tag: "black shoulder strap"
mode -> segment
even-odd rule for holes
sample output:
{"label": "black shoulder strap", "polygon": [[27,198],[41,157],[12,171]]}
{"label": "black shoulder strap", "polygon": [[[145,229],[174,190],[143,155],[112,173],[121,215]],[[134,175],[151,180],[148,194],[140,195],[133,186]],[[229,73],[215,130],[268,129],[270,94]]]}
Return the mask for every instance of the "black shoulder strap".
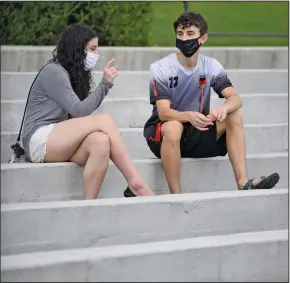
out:
{"label": "black shoulder strap", "polygon": [[32,88],[38,76],[43,68],[48,64],[50,63],[48,63],[44,65],[40,70],[36,76],[34,80],[31,85],[28,95],[25,107],[23,116],[19,132],[17,139],[17,142],[19,142],[21,137],[21,134],[22,130],[25,117],[27,107],[30,94]]}

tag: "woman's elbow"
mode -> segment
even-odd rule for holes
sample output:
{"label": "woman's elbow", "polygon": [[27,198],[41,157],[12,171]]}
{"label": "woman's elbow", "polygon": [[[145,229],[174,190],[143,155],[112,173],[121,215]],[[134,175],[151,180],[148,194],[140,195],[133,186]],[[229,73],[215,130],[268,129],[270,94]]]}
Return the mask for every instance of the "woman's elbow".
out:
{"label": "woman's elbow", "polygon": [[87,116],[93,113],[91,111],[75,110],[76,111],[71,111],[73,112],[69,113],[72,118],[79,118]]}

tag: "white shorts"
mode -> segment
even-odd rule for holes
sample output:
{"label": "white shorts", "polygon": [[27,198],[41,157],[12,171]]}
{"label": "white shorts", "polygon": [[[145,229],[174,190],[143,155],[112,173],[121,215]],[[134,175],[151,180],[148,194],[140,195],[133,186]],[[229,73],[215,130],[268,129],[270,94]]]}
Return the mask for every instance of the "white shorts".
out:
{"label": "white shorts", "polygon": [[47,142],[48,137],[55,125],[56,124],[50,124],[37,129],[36,131],[32,136],[30,140],[29,146],[30,158],[31,162],[36,163],[42,163],[46,154],[46,150]]}

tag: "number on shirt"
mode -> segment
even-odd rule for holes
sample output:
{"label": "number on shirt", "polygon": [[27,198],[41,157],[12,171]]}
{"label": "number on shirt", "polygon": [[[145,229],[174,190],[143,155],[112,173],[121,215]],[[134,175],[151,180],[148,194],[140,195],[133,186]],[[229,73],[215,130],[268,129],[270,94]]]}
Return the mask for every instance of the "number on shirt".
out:
{"label": "number on shirt", "polygon": [[178,83],[178,76],[174,77],[171,77],[169,78],[170,82],[170,88],[174,88],[177,87]]}

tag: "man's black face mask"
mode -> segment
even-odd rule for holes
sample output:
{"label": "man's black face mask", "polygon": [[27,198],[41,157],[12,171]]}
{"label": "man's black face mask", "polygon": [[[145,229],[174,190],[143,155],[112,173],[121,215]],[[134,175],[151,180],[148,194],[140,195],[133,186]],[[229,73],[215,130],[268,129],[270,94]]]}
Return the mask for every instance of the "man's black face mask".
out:
{"label": "man's black face mask", "polygon": [[201,45],[198,41],[198,40],[201,36],[200,37],[193,39],[185,40],[181,40],[177,38],[176,39],[176,46],[182,53],[185,57],[190,57],[194,55],[200,47]]}

